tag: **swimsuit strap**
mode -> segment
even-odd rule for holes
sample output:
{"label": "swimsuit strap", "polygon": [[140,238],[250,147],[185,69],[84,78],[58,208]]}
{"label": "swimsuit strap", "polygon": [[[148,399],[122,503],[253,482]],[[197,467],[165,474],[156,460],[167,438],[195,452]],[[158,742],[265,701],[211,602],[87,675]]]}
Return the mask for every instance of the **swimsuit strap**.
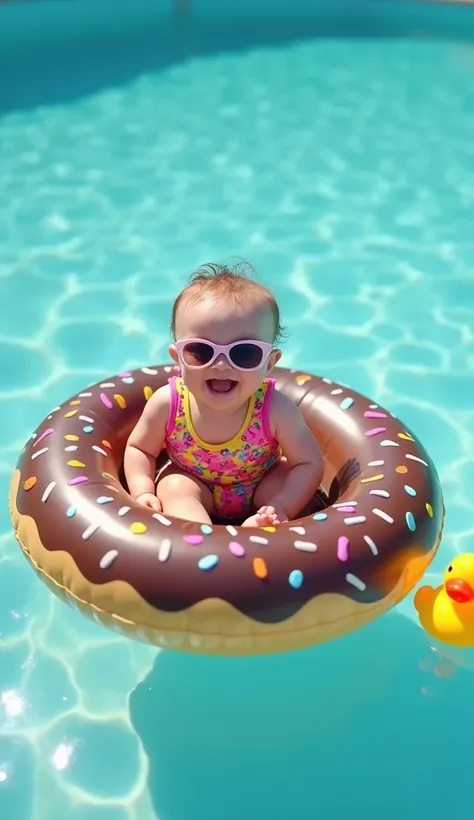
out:
{"label": "swimsuit strap", "polygon": [[168,419],[166,429],[166,436],[169,437],[173,432],[176,426],[177,416],[181,415],[183,411],[182,404],[176,383],[178,377],[176,375],[168,380],[170,389],[170,402]]}

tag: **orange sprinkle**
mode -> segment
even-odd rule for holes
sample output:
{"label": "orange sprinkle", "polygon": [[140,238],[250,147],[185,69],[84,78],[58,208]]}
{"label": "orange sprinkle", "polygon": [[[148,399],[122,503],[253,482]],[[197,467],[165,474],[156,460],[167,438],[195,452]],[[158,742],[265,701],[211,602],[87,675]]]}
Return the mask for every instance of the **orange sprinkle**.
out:
{"label": "orange sprinkle", "polygon": [[69,460],[67,463],[69,466],[78,468],[81,467],[81,468],[85,467],[85,464],[77,460],[73,459],[74,460]]}
{"label": "orange sprinkle", "polygon": [[275,532],[276,530],[276,528],[272,526],[265,526],[267,527],[262,527],[260,528],[268,532]]}
{"label": "orange sprinkle", "polygon": [[73,409],[75,410],[68,411],[65,415],[64,417],[66,418],[70,418],[77,414],[77,409]]}
{"label": "orange sprinkle", "polygon": [[70,401],[70,405],[80,405],[81,403],[82,402],[78,399],[73,399],[75,400]]}
{"label": "orange sprinkle", "polygon": [[112,447],[111,444],[106,440],[102,440],[102,445],[108,449],[110,449],[111,451]]}
{"label": "orange sprinkle", "polygon": [[124,397],[120,394],[114,394],[114,398],[118,405],[122,410],[126,408],[126,401]]}
{"label": "orange sprinkle", "polygon": [[399,433],[397,434],[399,438],[407,441],[414,442],[414,439],[409,434],[403,433]]}
{"label": "orange sprinkle", "polygon": [[396,471],[397,473],[401,473],[403,474],[408,472],[408,470],[406,466],[405,465],[401,465],[396,467]]}
{"label": "orange sprinkle", "polygon": [[68,434],[64,436],[65,440],[70,441],[78,441],[79,439],[80,438],[76,435],[72,434]]}
{"label": "orange sprinkle", "polygon": [[144,396],[147,402],[150,399],[153,394],[153,391],[151,387],[149,386],[145,386],[143,389]]}
{"label": "orange sprinkle", "polygon": [[375,481],[381,480],[385,477],[384,476],[383,474],[377,474],[379,475],[372,476],[367,478],[361,479],[361,483],[367,483]]}
{"label": "orange sprinkle", "polygon": [[432,518],[433,516],[433,510],[432,506],[428,503],[425,504],[428,515]]}
{"label": "orange sprinkle", "polygon": [[23,485],[24,491],[28,491],[34,487],[37,482],[37,478],[35,476],[31,476],[24,481]]}
{"label": "orange sprinkle", "polygon": [[307,381],[310,381],[312,377],[306,374],[302,374],[296,377],[296,383],[300,386],[304,385]]}
{"label": "orange sprinkle", "polygon": [[268,575],[268,570],[265,562],[261,557],[257,557],[253,559],[253,570],[256,576],[261,579],[265,579]]}

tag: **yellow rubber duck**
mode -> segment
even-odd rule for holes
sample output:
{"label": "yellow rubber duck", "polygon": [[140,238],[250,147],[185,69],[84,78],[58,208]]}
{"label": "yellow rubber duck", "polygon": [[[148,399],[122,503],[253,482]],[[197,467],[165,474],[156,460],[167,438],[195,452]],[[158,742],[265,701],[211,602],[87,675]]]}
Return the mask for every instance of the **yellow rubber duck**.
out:
{"label": "yellow rubber duck", "polygon": [[420,624],[430,636],[442,642],[453,646],[468,647],[474,647],[474,554],[465,553],[457,556],[450,564],[445,572],[443,584],[435,588],[426,585],[418,589],[414,598],[414,606],[418,613]]}

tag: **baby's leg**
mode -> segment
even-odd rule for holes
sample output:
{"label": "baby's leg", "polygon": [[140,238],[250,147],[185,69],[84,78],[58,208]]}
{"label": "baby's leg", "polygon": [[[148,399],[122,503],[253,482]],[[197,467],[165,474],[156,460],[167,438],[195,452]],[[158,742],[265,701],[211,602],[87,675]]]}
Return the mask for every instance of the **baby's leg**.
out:
{"label": "baby's leg", "polygon": [[159,477],[156,493],[161,502],[164,514],[200,523],[207,524],[211,523],[211,518],[214,508],[212,493],[206,485],[193,476],[181,471],[175,465],[171,464],[164,468]]}

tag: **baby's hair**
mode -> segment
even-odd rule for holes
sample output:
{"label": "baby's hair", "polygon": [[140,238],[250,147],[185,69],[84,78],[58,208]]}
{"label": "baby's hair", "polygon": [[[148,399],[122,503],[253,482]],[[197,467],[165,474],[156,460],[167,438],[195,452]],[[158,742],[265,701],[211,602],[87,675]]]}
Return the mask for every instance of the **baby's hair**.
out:
{"label": "baby's hair", "polygon": [[266,287],[249,278],[254,272],[252,267],[246,263],[240,263],[234,266],[230,266],[213,263],[209,263],[198,268],[191,276],[188,284],[180,293],[173,304],[171,319],[171,332],[175,338],[176,317],[179,306],[184,298],[198,301],[202,296],[219,294],[226,298],[233,299],[236,304],[248,299],[253,294],[261,301],[267,304],[273,316],[274,322],[274,333],[273,342],[278,343],[284,337],[284,329],[281,323],[279,307],[275,298],[271,291]]}

